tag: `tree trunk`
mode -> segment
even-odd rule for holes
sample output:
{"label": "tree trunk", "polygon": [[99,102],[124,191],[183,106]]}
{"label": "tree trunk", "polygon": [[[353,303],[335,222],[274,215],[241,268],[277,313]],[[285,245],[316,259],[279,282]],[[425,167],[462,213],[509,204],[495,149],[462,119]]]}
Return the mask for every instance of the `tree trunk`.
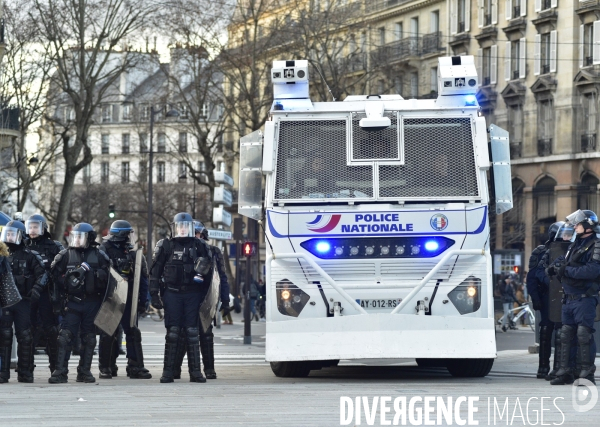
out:
{"label": "tree trunk", "polygon": [[61,240],[66,230],[68,214],[71,206],[71,200],[74,188],[75,174],[70,173],[67,169],[61,193],[57,216],[53,232],[56,239]]}

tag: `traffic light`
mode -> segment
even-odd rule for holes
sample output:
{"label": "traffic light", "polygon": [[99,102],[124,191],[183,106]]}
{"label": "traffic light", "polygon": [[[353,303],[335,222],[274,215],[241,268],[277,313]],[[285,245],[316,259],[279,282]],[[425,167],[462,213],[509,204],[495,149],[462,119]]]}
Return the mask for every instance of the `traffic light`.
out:
{"label": "traffic light", "polygon": [[115,216],[115,205],[113,204],[109,204],[109,212],[108,214],[109,218],[113,219]]}
{"label": "traffic light", "polygon": [[520,272],[520,267],[518,266],[514,266],[513,269],[514,273],[519,274]]}
{"label": "traffic light", "polygon": [[257,252],[257,243],[255,242],[245,242],[243,245],[243,255],[248,258],[255,256]]}

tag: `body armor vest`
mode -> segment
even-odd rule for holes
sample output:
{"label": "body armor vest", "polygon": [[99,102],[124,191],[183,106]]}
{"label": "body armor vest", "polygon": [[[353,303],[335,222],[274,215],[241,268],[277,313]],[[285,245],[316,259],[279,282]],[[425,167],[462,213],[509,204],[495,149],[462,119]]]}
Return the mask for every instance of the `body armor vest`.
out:
{"label": "body armor vest", "polygon": [[49,271],[53,260],[62,248],[59,243],[48,238],[42,237],[43,238],[34,239],[30,240],[30,248],[38,252],[43,261],[45,269]]}
{"label": "body armor vest", "polygon": [[31,259],[34,255],[30,251],[23,247],[19,247],[15,252],[10,254],[7,258],[11,268],[15,283],[22,296],[26,296],[32,289],[36,279],[32,270]]}
{"label": "body armor vest", "polygon": [[547,251],[545,245],[540,245],[535,248],[532,253],[529,259],[529,262],[528,267],[530,271],[538,266],[544,255]]}
{"label": "body armor vest", "polygon": [[[594,251],[594,246],[600,244],[600,239],[592,239],[591,241],[575,250],[575,251],[570,250],[567,254],[567,266],[574,267],[583,267],[586,263],[580,261],[586,252],[590,251]],[[590,280],[572,279],[574,278],[563,277],[562,281],[566,284],[576,288],[584,289],[586,288],[586,284]]]}
{"label": "body armor vest", "polygon": [[103,244],[102,248],[107,254],[113,263],[113,268],[126,280],[131,284],[133,280],[134,276],[134,261],[132,258],[132,253],[130,252],[125,253],[124,249],[111,245],[113,244]]}
{"label": "body armor vest", "polygon": [[182,243],[175,239],[169,240],[168,239],[170,250],[166,251],[167,260],[164,267],[163,277],[167,288],[173,291],[184,291],[193,286],[198,287],[193,280],[195,274],[194,267],[194,261],[198,256],[196,246],[196,242],[192,239],[188,242]]}
{"label": "body armor vest", "polygon": [[79,267],[84,261],[91,267],[85,274],[85,279],[82,291],[87,295],[102,295],[105,293],[108,281],[108,272],[102,268],[103,266],[100,260],[100,254],[98,253],[98,249],[86,249],[83,253],[79,250],[71,248],[67,250],[68,254],[67,271],[75,269]]}

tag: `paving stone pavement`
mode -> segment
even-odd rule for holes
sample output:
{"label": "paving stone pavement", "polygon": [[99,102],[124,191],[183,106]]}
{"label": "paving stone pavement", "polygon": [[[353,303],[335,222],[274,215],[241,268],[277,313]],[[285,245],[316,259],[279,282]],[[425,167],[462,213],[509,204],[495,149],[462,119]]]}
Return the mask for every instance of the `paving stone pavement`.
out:
{"label": "paving stone pavement", "polygon": [[[500,350],[491,374],[485,378],[473,379],[452,378],[444,368],[420,369],[413,360],[388,361],[380,360],[341,362],[339,367],[313,371],[307,379],[284,379],[275,377],[264,359],[264,323],[253,322],[253,345],[243,345],[241,339],[242,323],[233,326],[223,325],[216,333],[217,371],[219,378],[203,384],[189,383],[187,374],[173,384],[160,384],[164,331],[160,324],[145,320],[141,324],[148,367],[155,378],[148,380],[131,380],[122,375],[110,380],[99,380],[94,384],[77,384],[72,373],[69,384],[51,385],[47,383],[48,372],[43,355],[37,358],[36,381],[32,384],[18,384],[14,375],[9,384],[0,385],[0,426],[148,426],[340,426],[340,398],[344,395],[353,399],[364,396],[372,400],[375,396],[406,397],[407,401],[416,396],[432,396],[444,398],[465,396],[479,397],[473,419],[481,425],[533,425],[540,416],[542,396],[544,404],[544,424],[571,426],[597,426],[600,413],[600,402],[590,412],[580,413],[572,408],[572,386],[550,386],[546,381],[534,379],[538,355],[528,353],[526,348]],[[498,345],[510,348],[506,340],[533,339],[524,331],[514,331],[514,335],[498,334]],[[501,409],[507,404],[503,419],[493,418],[494,397]],[[119,358],[120,373],[124,373],[124,356]],[[379,411],[373,425],[382,425]],[[78,358],[74,357],[70,366],[73,373]],[[368,425],[363,410],[360,425]],[[394,409],[390,403],[391,413],[386,420],[392,420]],[[98,373],[95,359],[93,372]],[[488,411],[488,397],[492,410]],[[354,419],[350,425],[357,425]]]}

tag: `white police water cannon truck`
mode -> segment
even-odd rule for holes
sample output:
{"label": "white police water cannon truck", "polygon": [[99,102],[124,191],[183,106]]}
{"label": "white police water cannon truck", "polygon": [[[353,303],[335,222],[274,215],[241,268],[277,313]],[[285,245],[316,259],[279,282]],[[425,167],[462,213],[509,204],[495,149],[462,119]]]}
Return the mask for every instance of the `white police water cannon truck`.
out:
{"label": "white police water cannon truck", "polygon": [[[239,213],[264,223],[266,235],[266,290],[267,294],[266,357],[277,377],[307,376],[314,369],[335,365],[342,359],[416,359],[419,366],[444,366],[455,376],[481,377],[488,374],[496,356],[492,272],[489,244],[490,232],[488,218],[490,206],[499,214],[513,208],[508,133],[494,125],[487,128],[476,99],[478,79],[472,56],[439,58],[437,99],[407,100],[398,95],[349,96],[342,102],[311,102],[309,95],[308,61],[275,61],[271,73],[275,99],[264,132],[256,131],[241,138],[240,161]],[[488,191],[488,171],[491,167],[494,192]],[[261,189],[265,177],[264,204]]]}

